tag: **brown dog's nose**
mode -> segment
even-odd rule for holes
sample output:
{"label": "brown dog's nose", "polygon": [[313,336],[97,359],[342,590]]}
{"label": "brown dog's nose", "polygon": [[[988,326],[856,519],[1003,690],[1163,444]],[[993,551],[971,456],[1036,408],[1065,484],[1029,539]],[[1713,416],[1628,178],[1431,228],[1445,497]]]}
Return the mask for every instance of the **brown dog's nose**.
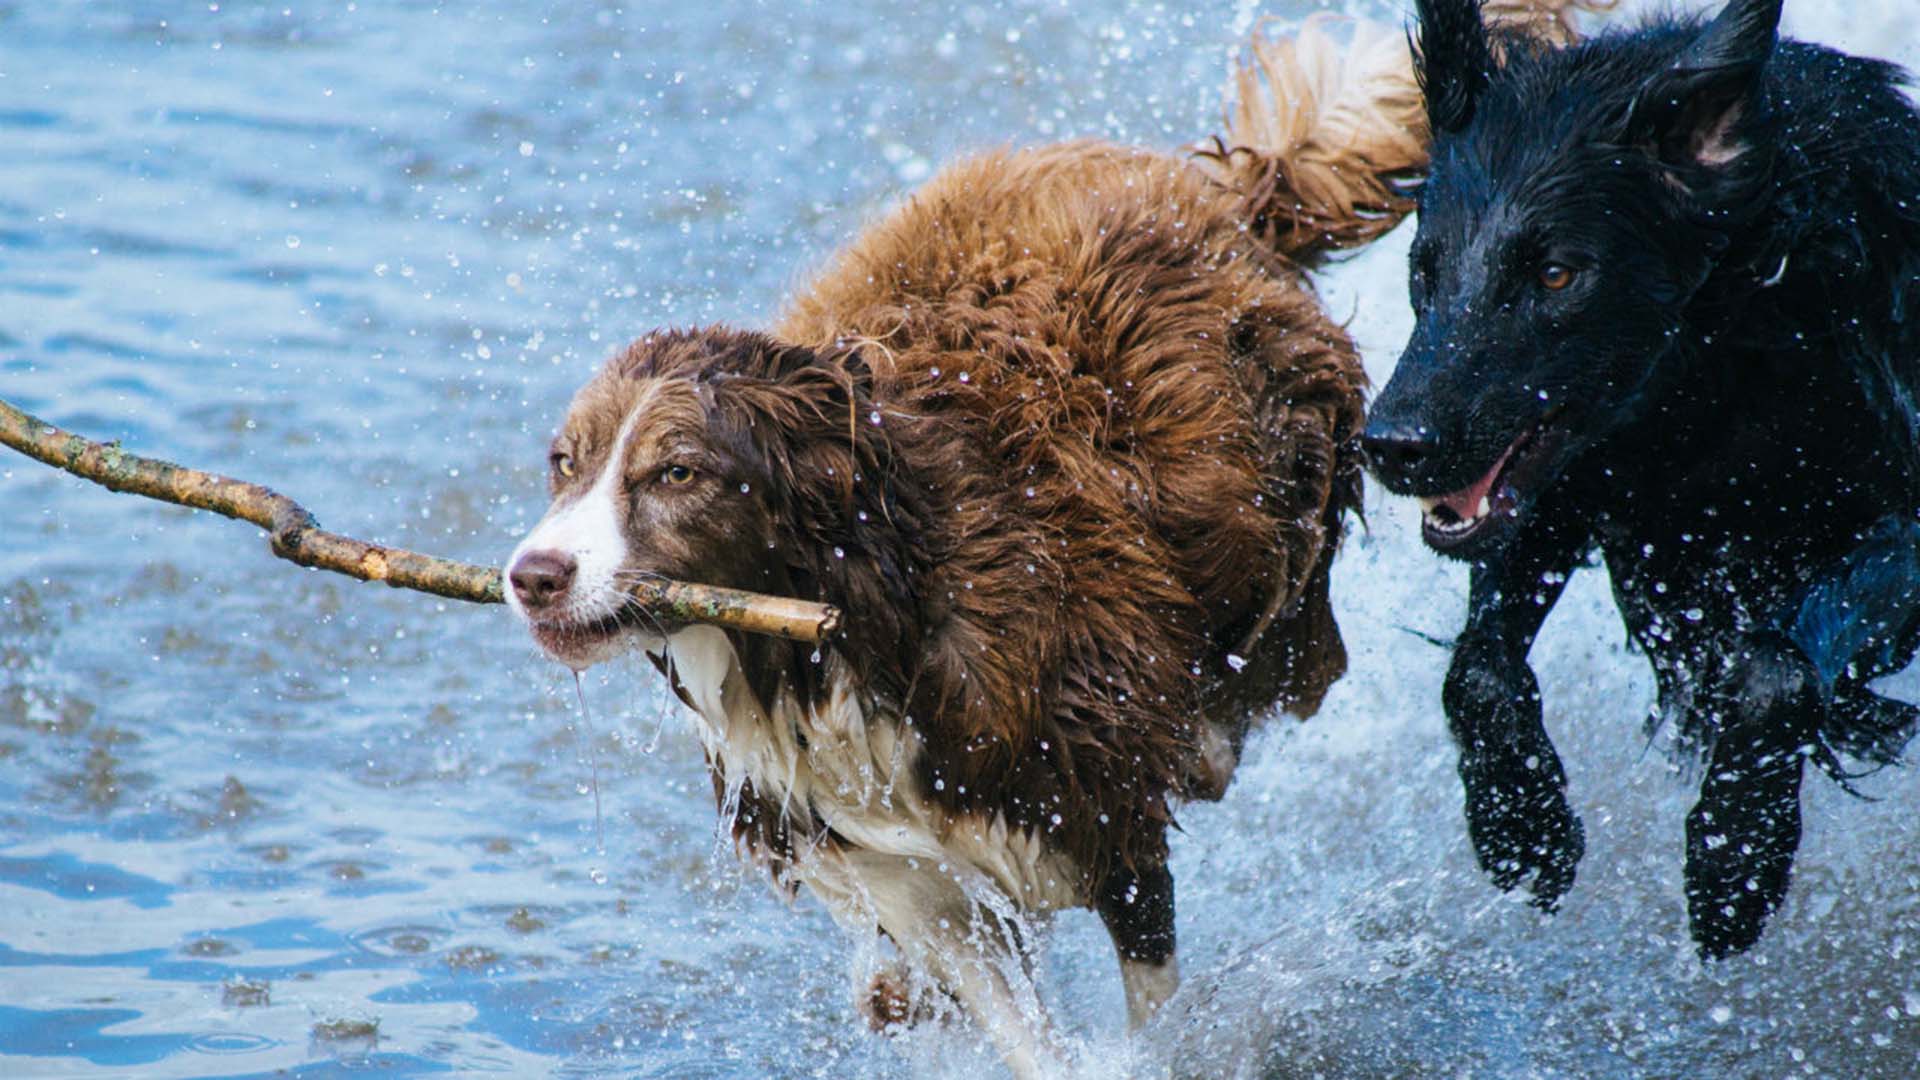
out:
{"label": "brown dog's nose", "polygon": [[549,606],[565,596],[573,581],[577,568],[575,558],[555,550],[535,550],[524,555],[509,569],[509,580],[515,594],[527,609],[537,609]]}

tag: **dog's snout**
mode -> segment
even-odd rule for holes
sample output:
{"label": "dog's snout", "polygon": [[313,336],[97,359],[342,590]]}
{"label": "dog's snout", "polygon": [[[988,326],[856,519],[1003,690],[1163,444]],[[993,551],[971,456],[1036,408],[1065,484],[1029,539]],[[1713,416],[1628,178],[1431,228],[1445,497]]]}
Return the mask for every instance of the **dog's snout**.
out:
{"label": "dog's snout", "polygon": [[555,550],[535,550],[525,554],[515,561],[509,572],[509,582],[517,598],[530,610],[550,606],[564,597],[572,585],[577,571],[577,561],[571,556]]}
{"label": "dog's snout", "polygon": [[1382,482],[1395,489],[1417,483],[1424,474],[1440,449],[1434,432],[1423,426],[1374,422],[1368,425],[1362,436],[1362,448],[1369,467]]}

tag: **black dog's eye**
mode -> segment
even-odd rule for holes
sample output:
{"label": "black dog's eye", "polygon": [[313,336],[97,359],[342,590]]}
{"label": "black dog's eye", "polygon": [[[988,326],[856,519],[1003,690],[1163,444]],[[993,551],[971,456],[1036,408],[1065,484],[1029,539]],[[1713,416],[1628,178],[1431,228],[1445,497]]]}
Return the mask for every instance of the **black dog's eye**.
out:
{"label": "black dog's eye", "polygon": [[563,453],[557,453],[550,458],[550,465],[553,471],[561,478],[572,478],[575,474],[575,465],[571,456]]}
{"label": "black dog's eye", "polygon": [[1570,286],[1576,278],[1576,271],[1567,265],[1553,262],[1549,262],[1542,265],[1539,271],[1539,281],[1542,286],[1551,291],[1560,291]]}
{"label": "black dog's eye", "polygon": [[671,486],[681,486],[691,482],[695,474],[693,469],[685,465],[676,464],[669,466],[662,471],[660,481],[664,484]]}

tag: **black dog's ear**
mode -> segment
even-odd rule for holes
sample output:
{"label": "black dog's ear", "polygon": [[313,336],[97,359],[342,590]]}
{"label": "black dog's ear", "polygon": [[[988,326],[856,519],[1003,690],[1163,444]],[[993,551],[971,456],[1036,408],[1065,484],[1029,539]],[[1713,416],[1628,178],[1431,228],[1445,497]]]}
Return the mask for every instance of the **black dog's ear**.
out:
{"label": "black dog's ear", "polygon": [[1634,106],[1632,127],[1638,137],[1653,143],[1661,160],[1677,166],[1718,168],[1731,164],[1747,150],[1738,128],[1755,103],[1761,73],[1774,49],[1783,0],[1732,0],[1676,60],[1641,92]]}
{"label": "black dog's ear", "polygon": [[1429,125],[1434,132],[1458,132],[1471,120],[1478,95],[1487,83],[1495,64],[1483,17],[1481,0],[1417,0],[1417,31],[1414,47],[1417,78],[1425,96]]}

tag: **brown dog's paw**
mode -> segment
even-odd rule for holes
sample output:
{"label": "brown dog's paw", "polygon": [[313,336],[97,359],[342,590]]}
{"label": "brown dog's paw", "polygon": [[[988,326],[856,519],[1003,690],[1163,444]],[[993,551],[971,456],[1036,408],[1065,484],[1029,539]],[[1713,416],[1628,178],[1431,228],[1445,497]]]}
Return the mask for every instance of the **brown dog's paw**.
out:
{"label": "brown dog's paw", "polygon": [[917,1009],[909,979],[905,972],[894,970],[875,973],[860,1007],[871,1029],[878,1033],[887,1033],[907,1029],[927,1017],[924,1005]]}
{"label": "brown dog's paw", "polygon": [[919,987],[910,972],[901,966],[878,971],[872,978],[859,1006],[871,1029],[880,1034],[901,1033],[924,1023],[941,1020],[945,1014],[939,1006],[944,1002],[952,1005],[951,996],[942,988]]}

